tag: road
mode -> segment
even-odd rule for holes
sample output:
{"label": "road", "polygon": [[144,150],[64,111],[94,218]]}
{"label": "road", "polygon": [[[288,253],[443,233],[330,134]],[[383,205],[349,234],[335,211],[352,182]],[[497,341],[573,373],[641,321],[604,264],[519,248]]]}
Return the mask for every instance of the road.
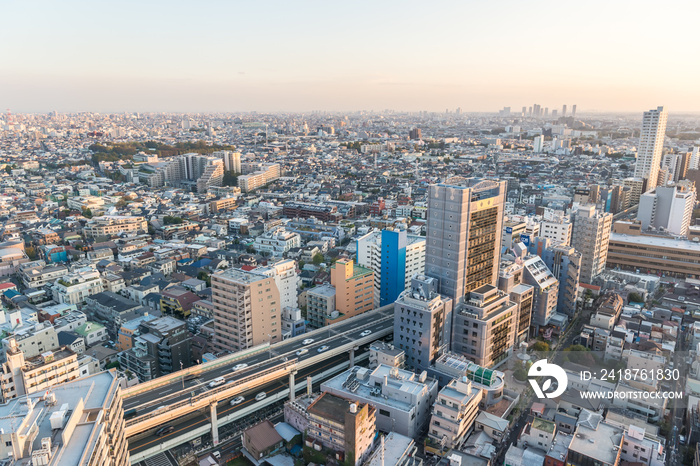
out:
{"label": "road", "polygon": [[[174,378],[167,384],[143,392],[125,396],[123,404],[125,413],[135,408],[139,416],[171,404],[190,399],[194,395],[198,395],[209,390],[209,382],[219,377],[225,377],[230,382],[257,373],[281,363],[287,358],[302,361],[319,355],[318,349],[322,346],[327,346],[331,349],[346,345],[360,338],[360,333],[367,329],[374,333],[393,327],[393,309],[386,309],[377,313],[363,314],[331,326],[311,332],[304,337],[314,339],[313,343],[304,346],[301,339],[271,345],[269,349],[240,359],[231,364],[215,366],[216,361],[204,365],[202,373],[192,380],[186,380],[185,376]],[[250,367],[232,373],[232,366],[236,364],[259,365],[255,367]],[[308,351],[306,354],[295,355],[302,347]],[[209,369],[205,366],[214,366]]]}
{"label": "road", "polygon": [[[176,438],[186,431],[210,424],[209,409],[204,412],[200,412],[193,416],[173,423],[167,423],[176,428],[171,432],[162,436],[156,436],[155,433],[161,426],[150,430],[147,435],[136,440],[129,439],[129,450],[132,455],[150,448],[155,444]],[[289,393],[288,379],[283,381],[276,381],[244,393],[245,401],[235,406],[230,405],[230,397],[217,403],[217,415],[219,419],[234,412],[258,403],[262,409],[265,401],[257,402],[254,397],[259,393],[264,392],[269,396],[279,392]],[[339,355],[316,365],[299,371],[296,380],[297,384],[304,381],[307,376],[313,376],[323,372],[332,367],[348,360],[348,355]]]}

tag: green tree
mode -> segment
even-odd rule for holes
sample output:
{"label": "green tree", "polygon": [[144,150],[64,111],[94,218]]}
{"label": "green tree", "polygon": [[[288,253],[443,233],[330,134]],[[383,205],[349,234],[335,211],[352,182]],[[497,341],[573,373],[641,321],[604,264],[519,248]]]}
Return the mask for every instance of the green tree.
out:
{"label": "green tree", "polygon": [[155,235],[156,231],[155,232],[155,227],[150,223],[148,223],[148,233],[151,235]]}
{"label": "green tree", "polygon": [[320,265],[324,260],[323,256],[319,253],[318,253],[313,256],[312,261],[315,265]]}
{"label": "green tree", "polygon": [[38,256],[38,255],[35,247],[31,246],[29,246],[25,248],[25,252],[31,261],[37,260]]}
{"label": "green tree", "polygon": [[127,201],[123,198],[120,199],[120,200],[115,203],[115,207],[119,208],[123,208],[127,206]]}
{"label": "green tree", "polygon": [[116,368],[116,369],[120,369],[120,363],[117,361],[113,361],[105,366],[105,369]]}
{"label": "green tree", "polygon": [[521,382],[526,380],[527,378],[527,372],[523,366],[522,365],[518,365],[514,371],[514,376],[516,380],[521,381]]}
{"label": "green tree", "polygon": [[543,341],[537,341],[533,346],[534,351],[543,352],[550,351],[550,345],[547,343]]}
{"label": "green tree", "polygon": [[226,171],[224,174],[222,184],[224,186],[237,186],[237,182],[238,174],[232,171]]}
{"label": "green tree", "polygon": [[164,225],[180,224],[184,223],[184,219],[180,217],[172,216],[164,216],[163,221]]}
{"label": "green tree", "polygon": [[639,303],[643,303],[644,301],[643,297],[638,293],[634,292],[628,294],[628,303],[633,303],[631,302]]}
{"label": "green tree", "polygon": [[197,278],[200,280],[205,281],[207,285],[207,287],[211,287],[211,280],[210,275],[203,271],[200,271],[198,274]]}
{"label": "green tree", "polygon": [[89,219],[93,217],[93,214],[90,208],[83,208],[82,213],[82,214],[84,217]]}

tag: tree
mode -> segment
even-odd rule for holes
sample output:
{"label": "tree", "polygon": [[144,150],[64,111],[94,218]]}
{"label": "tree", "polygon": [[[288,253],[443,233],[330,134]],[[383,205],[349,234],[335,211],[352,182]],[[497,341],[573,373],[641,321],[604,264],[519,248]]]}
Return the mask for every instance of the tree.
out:
{"label": "tree", "polygon": [[115,203],[115,207],[119,208],[123,208],[127,206],[127,201],[123,198],[120,199],[120,200]]}
{"label": "tree", "polygon": [[211,280],[210,275],[203,271],[200,271],[198,274],[197,278],[200,280],[205,281],[207,285],[207,287],[211,287]]}
{"label": "tree", "polygon": [[29,246],[25,248],[25,252],[31,261],[32,261],[36,260],[38,256],[37,253],[36,248],[32,246]]}
{"label": "tree", "polygon": [[148,233],[151,235],[155,235],[156,231],[155,232],[155,228],[152,224],[148,223]]}
{"label": "tree", "polygon": [[534,351],[543,352],[550,351],[550,347],[548,343],[541,341],[537,341],[533,346]]}
{"label": "tree", "polygon": [[171,216],[164,216],[163,221],[164,225],[178,224],[182,224],[184,221],[181,217]]}
{"label": "tree", "polygon": [[525,381],[527,378],[527,372],[523,366],[522,365],[518,365],[514,371],[514,378],[519,381]]}
{"label": "tree", "polygon": [[237,186],[237,182],[238,174],[232,171],[226,171],[223,177],[222,186]]}
{"label": "tree", "polygon": [[84,217],[89,219],[93,217],[93,213],[92,213],[91,209],[87,208],[83,208],[82,213],[82,214]]}
{"label": "tree", "polygon": [[312,260],[315,265],[320,265],[324,260],[323,256],[319,253],[318,253],[313,256]]}
{"label": "tree", "polygon": [[118,361],[114,361],[112,362],[111,362],[105,366],[105,369],[116,368],[116,369],[120,369],[120,364]]}
{"label": "tree", "polygon": [[639,303],[643,303],[644,301],[643,297],[638,293],[634,292],[632,292],[628,294],[628,303],[633,303],[631,302]]}

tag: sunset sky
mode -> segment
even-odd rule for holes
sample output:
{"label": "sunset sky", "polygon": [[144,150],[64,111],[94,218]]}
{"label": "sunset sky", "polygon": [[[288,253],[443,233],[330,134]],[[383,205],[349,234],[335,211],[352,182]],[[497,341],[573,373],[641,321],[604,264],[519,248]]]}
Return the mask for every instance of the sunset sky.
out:
{"label": "sunset sky", "polygon": [[506,105],[516,108],[537,103],[552,109],[577,103],[579,111],[640,111],[664,104],[670,113],[700,111],[700,36],[697,22],[700,11],[699,2],[597,1],[444,1],[440,2],[384,1],[154,1],[84,2],[78,1],[0,1],[0,108],[16,112],[77,111],[204,111],[414,110],[442,111],[459,107],[466,111],[496,111]]}

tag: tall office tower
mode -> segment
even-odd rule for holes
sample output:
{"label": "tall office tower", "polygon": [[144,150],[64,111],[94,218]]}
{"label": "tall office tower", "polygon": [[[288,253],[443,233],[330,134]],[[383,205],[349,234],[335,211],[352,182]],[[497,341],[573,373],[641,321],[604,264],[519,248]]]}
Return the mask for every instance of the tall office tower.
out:
{"label": "tall office tower", "polygon": [[564,104],[562,107],[562,117],[566,117],[567,109],[567,105]]}
{"label": "tall office tower", "polygon": [[696,191],[685,189],[681,186],[664,186],[643,194],[640,198],[637,220],[641,221],[643,231],[651,227],[659,230],[663,229],[677,235],[687,236],[696,199]]}
{"label": "tall office tower", "polygon": [[540,237],[534,239],[530,244],[528,251],[541,257],[554,276],[559,282],[559,287],[557,305],[557,312],[571,317],[575,314],[582,259],[582,255],[572,247],[547,238]]}
{"label": "tall office tower", "polygon": [[548,107],[545,107],[544,110],[544,118],[548,118],[549,116],[549,111]]}
{"label": "tall office tower", "polygon": [[471,178],[452,177],[443,183],[429,186],[429,191],[426,245],[426,275],[438,279],[439,293],[450,298],[456,303],[461,302],[467,293],[485,284],[495,284],[498,276],[503,218],[506,190],[506,182]]}
{"label": "tall office tower", "polygon": [[558,111],[557,109],[553,109],[552,112],[552,118],[555,119],[558,117]]}
{"label": "tall office tower", "polygon": [[660,166],[667,121],[667,113],[662,105],[655,110],[651,110],[644,112],[640,137],[640,141],[637,153],[637,160],[635,168],[635,177],[645,180],[642,193],[654,189],[657,185],[658,172]]}
{"label": "tall office tower", "polygon": [[533,116],[533,107],[531,106],[529,107],[528,108],[528,116],[531,117]]}
{"label": "tall office tower", "polygon": [[604,270],[607,258],[608,246],[612,224],[612,214],[599,211],[593,205],[587,205],[578,208],[574,215],[574,225],[571,244],[582,256],[580,279],[583,283],[590,284],[594,278]]}
{"label": "tall office tower", "polygon": [[241,173],[241,153],[232,151],[224,150],[216,151],[211,154],[213,156],[222,158],[224,162],[224,167],[226,171],[231,171],[237,173]]}
{"label": "tall office tower", "polygon": [[373,289],[374,283],[374,275],[372,270],[356,264],[351,260],[341,259],[331,266],[330,272],[331,278],[331,284],[335,287],[336,293],[336,301],[335,308],[341,315],[340,321],[373,309],[374,295]]}
{"label": "tall office tower", "polygon": [[577,106],[575,103],[572,108],[572,117],[575,117],[576,116]]}
{"label": "tall office tower", "polygon": [[212,300],[214,311],[214,348],[218,351],[226,351],[235,352],[264,343],[275,343],[281,341],[281,321],[280,294],[274,279],[267,276],[237,269],[230,269],[221,273],[216,273],[211,276]]}
{"label": "tall office tower", "polygon": [[523,106],[522,109],[522,115],[524,118],[527,114],[527,107]]}
{"label": "tall office tower", "polygon": [[533,141],[533,152],[538,153],[542,152],[544,147],[544,136],[540,135],[541,136],[536,136]]}
{"label": "tall office tower", "polygon": [[372,270],[374,274],[374,307],[380,307],[394,302],[401,292],[410,287],[412,277],[425,271],[425,237],[414,235],[408,235],[405,230],[394,230],[388,229],[380,232],[372,232],[359,238],[357,242],[357,264]]}
{"label": "tall office tower", "polygon": [[401,293],[394,305],[394,344],[404,351],[406,355],[406,363],[418,372],[427,370],[430,366],[449,345],[451,335],[452,309],[453,301],[449,298],[440,296],[437,292],[437,280],[423,275],[418,275],[412,279],[410,288]]}
{"label": "tall office tower", "polygon": [[468,359],[481,366],[490,367],[509,357],[512,353],[519,318],[517,304],[509,299],[509,294],[500,290],[491,284],[485,284],[468,292],[463,301],[456,305],[453,318],[451,345],[452,351],[463,355]]}

